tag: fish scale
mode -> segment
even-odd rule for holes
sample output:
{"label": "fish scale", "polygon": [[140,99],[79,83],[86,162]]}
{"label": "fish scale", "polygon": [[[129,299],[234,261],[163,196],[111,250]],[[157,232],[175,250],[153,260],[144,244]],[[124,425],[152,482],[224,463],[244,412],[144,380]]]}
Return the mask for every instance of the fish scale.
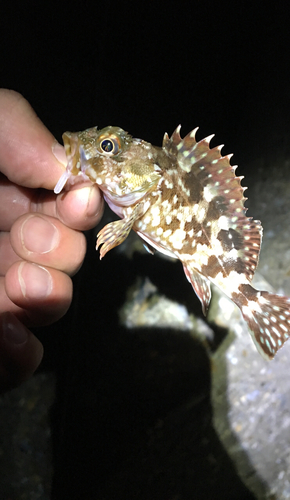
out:
{"label": "fish scale", "polygon": [[290,336],[290,298],[253,289],[251,282],[258,263],[262,237],[262,227],[260,222],[246,216],[244,189],[240,181],[244,178],[235,176],[236,167],[230,164],[231,155],[221,156],[222,145],[210,149],[211,136],[196,142],[197,128],[181,139],[179,125],[171,137],[164,135],[162,147],[156,147],[145,141],[134,138],[120,128],[110,126],[100,130],[95,127],[76,133],[66,132],[63,137],[68,162],[66,170],[55,187],[55,193],[59,193],[66,184],[66,190],[76,182],[89,181],[97,183],[111,209],[119,216],[120,220],[109,223],[97,235],[97,245],[102,259],[109,250],[125,241],[132,228],[144,240],[148,249],[152,248],[181,261],[187,278],[201,302],[203,313],[207,312],[211,297],[210,283],[217,285],[240,309],[247,324],[256,347],[265,358],[271,359]]}

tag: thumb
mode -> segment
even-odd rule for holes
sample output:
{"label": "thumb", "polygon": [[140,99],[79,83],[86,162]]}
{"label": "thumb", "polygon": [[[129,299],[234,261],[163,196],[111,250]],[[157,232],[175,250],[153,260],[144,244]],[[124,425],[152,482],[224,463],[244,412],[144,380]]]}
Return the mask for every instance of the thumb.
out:
{"label": "thumb", "polygon": [[6,312],[0,315],[0,392],[4,392],[19,385],[31,376],[39,365],[43,355],[43,348],[40,342],[11,312]]}

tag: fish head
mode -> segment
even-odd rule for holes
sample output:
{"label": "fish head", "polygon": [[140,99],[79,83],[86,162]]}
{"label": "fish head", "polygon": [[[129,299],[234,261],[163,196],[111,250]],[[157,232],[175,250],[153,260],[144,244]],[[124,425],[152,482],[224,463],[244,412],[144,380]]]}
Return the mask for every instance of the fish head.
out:
{"label": "fish head", "polygon": [[120,127],[109,126],[100,130],[95,127],[76,133],[67,132],[63,134],[63,141],[68,162],[66,171],[55,187],[55,193],[60,192],[67,182],[74,184],[74,177],[79,177],[97,184],[111,202],[123,206],[128,206],[137,202],[153,189],[161,177],[160,168],[156,161],[158,153],[156,148],[149,143],[132,137]]}

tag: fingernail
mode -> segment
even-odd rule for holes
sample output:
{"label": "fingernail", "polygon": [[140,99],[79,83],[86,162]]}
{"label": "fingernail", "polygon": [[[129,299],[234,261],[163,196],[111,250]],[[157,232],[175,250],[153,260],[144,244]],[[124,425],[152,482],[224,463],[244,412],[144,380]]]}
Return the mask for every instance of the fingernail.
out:
{"label": "fingernail", "polygon": [[57,160],[59,162],[66,167],[67,165],[67,158],[66,156],[64,147],[56,141],[55,141],[52,146],[52,152],[53,154]]}
{"label": "fingernail", "polygon": [[39,216],[32,215],[26,219],[22,225],[21,230],[21,240],[23,245],[27,251],[42,254],[46,253],[54,249],[58,246],[59,240],[59,233],[55,225]]}
{"label": "fingernail", "polygon": [[28,333],[26,329],[22,323],[12,314],[9,312],[5,312],[1,317],[3,336],[3,340],[11,344],[18,345],[22,344],[26,342],[28,338]]}
{"label": "fingernail", "polygon": [[18,277],[22,293],[24,297],[32,299],[42,299],[47,297],[51,293],[53,284],[51,275],[46,269],[33,263],[23,262],[19,265],[18,272]]}
{"label": "fingernail", "polygon": [[99,194],[95,187],[96,186],[87,186],[82,188],[75,191],[75,195],[77,196],[80,206],[84,207],[85,217],[94,217],[98,215],[100,211],[102,205]]}
{"label": "fingernail", "polygon": [[90,217],[94,217],[99,215],[102,210],[102,201],[99,189],[95,186],[91,186],[88,198],[87,212],[87,216]]}

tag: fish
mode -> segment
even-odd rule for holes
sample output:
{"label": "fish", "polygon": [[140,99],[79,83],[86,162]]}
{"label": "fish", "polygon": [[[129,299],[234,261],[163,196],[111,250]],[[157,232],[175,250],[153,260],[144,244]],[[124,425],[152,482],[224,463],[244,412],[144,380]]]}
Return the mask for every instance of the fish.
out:
{"label": "fish", "polygon": [[223,146],[209,147],[213,134],[197,142],[196,137],[197,128],[191,131],[182,140],[179,125],[170,137],[165,133],[161,147],[154,146],[150,143],[134,137],[119,127],[109,126],[102,129],[95,127],[79,132],[67,132],[62,135],[68,163],[65,171],[54,188],[56,195],[76,182],[89,181],[98,185],[107,203],[120,219],[105,225],[98,234],[96,247],[102,258],[113,248],[121,244],[133,230],[142,238],[149,251],[153,249],[181,261],[185,274],[201,303],[203,314],[207,313],[211,298],[211,283],[220,288],[239,308],[248,326],[253,342],[262,356],[268,360],[272,359],[290,336],[290,298],[254,288],[251,283],[258,264],[262,238],[262,227],[260,221],[246,216],[244,192],[246,188],[241,185],[242,176],[235,176],[236,166],[232,166],[230,162],[232,155],[221,156]]}

